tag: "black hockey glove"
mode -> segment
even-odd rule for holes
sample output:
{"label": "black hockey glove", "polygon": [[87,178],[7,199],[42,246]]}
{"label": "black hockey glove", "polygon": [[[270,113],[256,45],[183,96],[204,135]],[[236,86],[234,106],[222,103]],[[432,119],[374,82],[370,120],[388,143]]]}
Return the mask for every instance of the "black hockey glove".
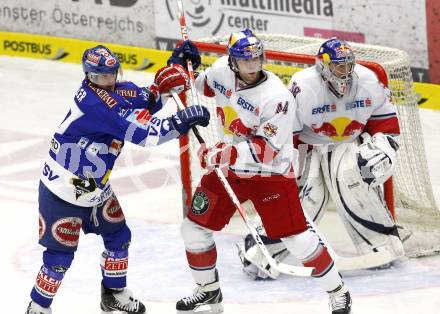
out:
{"label": "black hockey glove", "polygon": [[179,111],[175,113],[169,118],[172,125],[179,133],[180,135],[188,133],[191,127],[198,125],[205,127],[209,124],[210,114],[207,108],[203,106],[200,105],[196,106],[191,106]]}
{"label": "black hockey glove", "polygon": [[180,45],[176,46],[171,56],[167,61],[167,65],[174,64],[179,64],[185,68],[187,68],[187,60],[189,59],[192,63],[193,69],[196,70],[199,66],[201,62],[201,58],[199,52],[197,48],[191,41],[187,40]]}

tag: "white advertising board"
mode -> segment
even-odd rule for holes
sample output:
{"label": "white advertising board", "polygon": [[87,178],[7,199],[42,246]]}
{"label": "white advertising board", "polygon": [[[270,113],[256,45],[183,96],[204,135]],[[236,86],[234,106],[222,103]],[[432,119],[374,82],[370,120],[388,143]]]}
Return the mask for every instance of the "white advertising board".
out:
{"label": "white advertising board", "polygon": [[0,31],[31,33],[64,37],[69,37],[90,40],[148,47],[154,47],[154,33],[153,2],[138,0],[47,0],[43,1],[29,0],[2,0],[0,4]]}

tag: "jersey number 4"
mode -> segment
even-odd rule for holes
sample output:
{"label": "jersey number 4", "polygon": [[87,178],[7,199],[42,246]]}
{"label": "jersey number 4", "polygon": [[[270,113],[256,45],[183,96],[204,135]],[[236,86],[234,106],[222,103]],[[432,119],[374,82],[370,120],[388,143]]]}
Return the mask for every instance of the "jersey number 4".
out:
{"label": "jersey number 4", "polygon": [[275,115],[276,114],[280,113],[287,114],[288,110],[288,101],[284,102],[286,103],[279,102],[276,111]]}

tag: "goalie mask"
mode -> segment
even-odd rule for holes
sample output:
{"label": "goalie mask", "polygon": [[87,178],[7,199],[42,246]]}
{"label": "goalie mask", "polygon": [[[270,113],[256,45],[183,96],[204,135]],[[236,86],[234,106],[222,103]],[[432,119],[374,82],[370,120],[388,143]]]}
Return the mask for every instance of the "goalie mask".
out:
{"label": "goalie mask", "polygon": [[264,50],[262,41],[255,36],[250,29],[245,29],[243,31],[231,34],[229,38],[227,47],[229,56],[229,65],[232,71],[236,73],[243,73],[247,74],[252,73],[257,73],[261,71],[264,60]]}
{"label": "goalie mask", "polygon": [[85,51],[82,58],[82,62],[83,70],[89,80],[93,83],[101,87],[108,88],[114,88],[116,81],[118,73],[122,74],[119,60],[107,47],[100,45],[86,50]]}
{"label": "goalie mask", "polygon": [[317,69],[327,83],[331,91],[339,98],[343,97],[347,92],[351,84],[355,63],[355,57],[353,52],[349,45],[345,42],[335,38],[328,40],[322,44],[316,57],[316,63]]}

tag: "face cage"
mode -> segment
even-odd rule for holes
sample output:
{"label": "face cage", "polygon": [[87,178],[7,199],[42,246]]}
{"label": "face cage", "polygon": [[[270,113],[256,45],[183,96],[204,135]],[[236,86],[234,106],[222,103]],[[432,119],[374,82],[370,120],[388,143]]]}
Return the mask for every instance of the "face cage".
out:
{"label": "face cage", "polygon": [[[265,57],[264,53],[260,55],[260,56],[252,58],[246,59],[238,58],[231,56],[229,56],[229,65],[232,71],[236,73],[242,73],[246,74],[250,73],[254,73],[262,71],[264,62],[265,62]],[[239,66],[237,62],[239,60],[243,60],[241,67]],[[256,59],[257,57],[259,60],[259,64],[256,62],[251,62]]]}
{"label": "face cage", "polygon": [[[332,90],[339,99],[346,94],[351,84],[355,64],[354,60],[350,58],[347,62],[336,63],[330,63],[330,65],[326,65],[322,63],[322,74],[330,86]],[[345,65],[345,67],[342,66]]]}

